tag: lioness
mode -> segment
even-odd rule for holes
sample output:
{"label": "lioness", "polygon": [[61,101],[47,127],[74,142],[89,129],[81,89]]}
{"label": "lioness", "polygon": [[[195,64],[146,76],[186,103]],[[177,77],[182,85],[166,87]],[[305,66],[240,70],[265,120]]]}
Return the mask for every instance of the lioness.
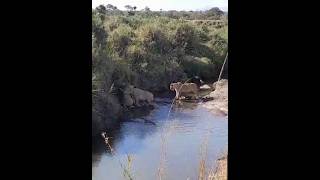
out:
{"label": "lioness", "polygon": [[152,105],[154,100],[154,98],[153,94],[147,91],[137,88],[133,88],[133,96],[136,106],[140,107],[141,105],[140,103],[146,102],[148,105]]}
{"label": "lioness", "polygon": [[198,86],[194,83],[186,83],[182,84],[181,82],[176,82],[178,83],[171,83],[170,86],[170,90],[176,92],[176,97],[174,98],[179,99],[180,95],[190,96],[190,95],[196,99],[198,98]]}
{"label": "lioness", "polygon": [[131,85],[128,85],[124,90],[124,101],[128,106],[133,105],[138,106],[136,107],[140,107],[142,106],[141,102],[142,103],[150,105],[153,105],[154,97],[152,93],[135,87]]}

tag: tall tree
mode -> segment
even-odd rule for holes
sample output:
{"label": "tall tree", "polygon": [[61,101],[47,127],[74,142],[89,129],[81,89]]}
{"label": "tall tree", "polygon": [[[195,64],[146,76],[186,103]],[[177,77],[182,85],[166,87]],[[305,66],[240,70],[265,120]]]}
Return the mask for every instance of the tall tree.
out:
{"label": "tall tree", "polygon": [[104,21],[107,10],[105,6],[103,5],[98,5],[100,6],[96,7],[96,10],[98,15],[102,21]]}
{"label": "tall tree", "polygon": [[215,7],[213,8],[212,8],[207,11],[206,10],[206,14],[209,18],[210,16],[213,17],[220,17],[225,13],[218,8],[219,7]]}
{"label": "tall tree", "polygon": [[110,10],[117,10],[117,7],[112,5],[113,4],[108,4],[106,7]]}
{"label": "tall tree", "polygon": [[151,11],[149,7],[147,5],[144,9],[144,11],[148,11],[147,12]]}
{"label": "tall tree", "polygon": [[128,11],[132,11],[133,9],[134,8],[130,5],[126,5],[124,6]]}
{"label": "tall tree", "polygon": [[106,7],[103,5],[98,5],[100,6],[96,7],[97,12],[100,14],[106,14]]}
{"label": "tall tree", "polygon": [[133,15],[136,13],[134,11],[138,8],[136,6],[126,5],[125,7],[128,11],[128,15]]}

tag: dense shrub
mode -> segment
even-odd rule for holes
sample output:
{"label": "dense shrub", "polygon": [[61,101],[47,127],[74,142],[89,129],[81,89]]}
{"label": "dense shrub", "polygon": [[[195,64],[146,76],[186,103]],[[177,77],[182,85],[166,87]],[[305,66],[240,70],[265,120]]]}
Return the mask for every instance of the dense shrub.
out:
{"label": "dense shrub", "polygon": [[205,57],[200,58],[198,57],[188,56],[184,56],[181,64],[184,70],[188,75],[189,78],[196,76],[198,76],[205,80],[211,80],[217,78],[218,73],[217,68],[217,64],[210,59]]}
{"label": "dense shrub", "polygon": [[[227,16],[221,11],[215,8],[201,12],[197,11],[193,12],[185,11],[151,11],[147,8],[141,11],[136,11],[133,5],[130,13],[118,10],[115,6],[109,5],[105,7],[100,6],[96,9],[92,11],[92,66],[93,112],[92,117],[95,124],[93,127],[95,131],[100,127],[107,127],[121,115],[122,109],[119,96],[123,87],[130,84],[143,89],[153,91],[167,91],[171,82],[184,81],[194,76],[200,76],[202,79],[210,81],[217,79],[228,48]],[[226,22],[220,27],[216,26],[213,21],[205,21],[209,19],[217,19],[221,22]]]}
{"label": "dense shrub", "polygon": [[193,50],[196,46],[196,45],[199,41],[199,38],[195,32],[195,27],[192,27],[191,25],[184,23],[183,24],[179,24],[179,25],[177,28],[174,39],[174,45],[178,47],[183,48],[186,50],[186,53]]}
{"label": "dense shrub", "polygon": [[120,25],[118,28],[111,32],[108,39],[108,43],[109,51],[111,51],[113,53],[118,53],[121,57],[126,51],[127,47],[131,44],[133,35],[134,35],[131,30],[129,26],[125,25]]}

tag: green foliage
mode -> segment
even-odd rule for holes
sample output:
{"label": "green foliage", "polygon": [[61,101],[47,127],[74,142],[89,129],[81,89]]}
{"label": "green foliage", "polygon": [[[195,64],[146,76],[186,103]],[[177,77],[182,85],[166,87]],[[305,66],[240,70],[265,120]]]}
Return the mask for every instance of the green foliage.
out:
{"label": "green foliage", "polygon": [[109,37],[107,41],[110,52],[114,53],[118,53],[118,55],[123,56],[126,51],[127,47],[131,44],[134,34],[132,33],[131,29],[128,25],[124,24],[121,24],[120,26],[113,31],[111,32]]}
{"label": "green foliage", "polygon": [[[181,11],[166,11],[156,12],[146,8],[137,12],[135,6],[129,5],[125,7],[130,11],[134,11],[135,15],[130,15],[123,13],[115,14],[118,9],[114,6],[109,4],[106,7],[100,6],[93,11],[93,23],[92,30],[93,54],[100,48],[110,60],[104,62],[113,67],[113,73],[118,75],[109,75],[111,79],[133,84],[151,89],[155,89],[165,87],[173,80],[180,80],[188,76],[199,75],[205,79],[213,80],[216,76],[218,69],[222,64],[228,48],[227,23],[226,14],[220,10],[216,8],[201,12]],[[208,19],[216,19],[226,23],[219,28],[211,21],[205,21]],[[204,19],[200,21],[186,21],[183,19],[194,19],[200,18]],[[93,57],[94,67],[96,65],[97,57]],[[154,86],[152,81],[157,81]],[[105,14],[102,19],[101,14]]]}
{"label": "green foliage", "polygon": [[192,27],[191,25],[184,23],[180,24],[179,24],[176,31],[174,39],[174,45],[180,48],[184,48],[187,52],[192,50],[198,42],[199,41],[198,37],[195,32],[195,27]]}
{"label": "green foliage", "polygon": [[215,7],[213,8],[212,8],[207,11],[206,12],[207,16],[211,18],[208,19],[218,19],[225,14],[224,13],[224,12],[219,9],[220,8]]}
{"label": "green foliage", "polygon": [[101,19],[101,18],[97,12],[96,14],[95,10],[92,15],[92,36],[93,48],[97,48],[101,46],[102,47],[104,48],[106,44],[107,34],[103,26],[103,20],[104,18]]}
{"label": "green foliage", "polygon": [[[110,5],[104,6],[100,6],[92,11],[92,50],[93,80],[92,87],[95,92],[93,92],[93,116],[96,119],[102,119],[109,118],[100,114],[117,115],[110,113],[102,113],[106,111],[120,113],[119,103],[116,97],[120,89],[128,84],[134,85],[143,89],[154,91],[163,91],[168,90],[170,82],[183,81],[193,76],[199,76],[205,80],[216,80],[220,70],[228,48],[228,35],[227,16],[221,10],[214,8],[204,12],[174,11],[152,11],[147,7],[140,11],[136,11],[136,7],[132,6],[127,6],[128,11],[119,11],[116,6]],[[209,19],[216,19],[221,23],[218,27],[215,21]]]}
{"label": "green foliage", "polygon": [[168,52],[171,47],[171,45],[167,37],[161,28],[155,24],[148,23],[140,27],[136,32],[138,36],[137,39],[138,42],[142,44],[142,48],[147,51],[153,52],[155,54],[163,54]]}
{"label": "green foliage", "polygon": [[215,62],[214,62],[210,59],[206,57],[198,58],[200,57],[188,56],[184,56],[181,64],[184,70],[188,75],[190,77],[198,76],[203,78],[205,80],[211,80],[217,77],[218,75],[218,71],[216,70],[217,66]]}
{"label": "green foliage", "polygon": [[211,40],[208,43],[208,44],[210,48],[215,50],[215,58],[220,60],[221,62],[224,59],[228,48],[228,28],[226,25],[226,27],[219,29],[215,31],[214,32],[211,36]]}

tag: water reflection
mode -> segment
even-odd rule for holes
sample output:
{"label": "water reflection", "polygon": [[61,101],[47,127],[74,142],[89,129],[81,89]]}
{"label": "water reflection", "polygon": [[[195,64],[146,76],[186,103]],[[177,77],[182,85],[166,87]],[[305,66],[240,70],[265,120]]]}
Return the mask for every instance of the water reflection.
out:
{"label": "water reflection", "polygon": [[[170,108],[171,99],[156,99],[156,106],[154,110],[150,111],[146,117],[129,119],[120,125],[119,129],[114,131],[110,140],[117,155],[112,156],[106,152],[106,146],[103,146],[104,151],[101,153],[93,153],[93,180],[119,180],[124,179],[122,175],[122,170],[118,162],[120,160],[125,160],[127,154],[133,155],[133,171],[136,179],[146,180],[157,179],[156,176],[159,164],[161,151],[161,138],[163,127],[169,127],[170,131],[166,143],[166,179],[196,179],[196,177],[199,161],[199,148],[205,137],[209,138],[208,147],[208,154],[207,161],[209,166],[221,153],[225,148],[227,144],[228,129],[227,128],[227,120],[223,117],[213,117],[211,113],[193,103],[184,102],[174,105],[169,120],[167,114]],[[148,123],[144,120],[153,121],[156,124]]]}
{"label": "water reflection", "polygon": [[174,109],[185,109],[192,110],[196,109],[198,105],[197,104],[197,103],[180,100],[176,100],[178,101],[175,101],[174,105]]}

